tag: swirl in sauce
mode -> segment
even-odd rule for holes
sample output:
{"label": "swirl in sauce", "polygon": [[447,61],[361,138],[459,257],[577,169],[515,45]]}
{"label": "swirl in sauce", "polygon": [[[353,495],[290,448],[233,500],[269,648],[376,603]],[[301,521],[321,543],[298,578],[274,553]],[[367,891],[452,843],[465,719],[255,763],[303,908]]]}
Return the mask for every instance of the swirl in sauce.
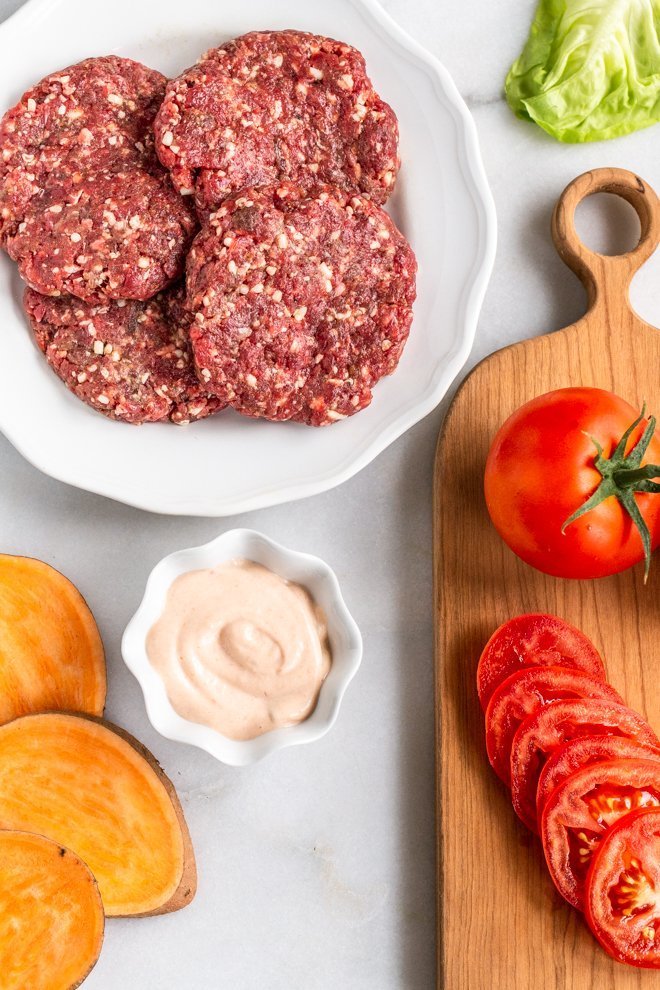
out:
{"label": "swirl in sauce", "polygon": [[304,587],[289,582],[263,566],[250,561],[237,559],[210,569],[192,571],[178,577],[169,588],[164,611],[148,633],[146,645],[150,663],[160,675],[172,706],[183,718],[212,727],[229,738],[243,741],[280,727],[296,724],[307,718],[315,708],[321,687],[330,669],[331,660],[325,616]]}

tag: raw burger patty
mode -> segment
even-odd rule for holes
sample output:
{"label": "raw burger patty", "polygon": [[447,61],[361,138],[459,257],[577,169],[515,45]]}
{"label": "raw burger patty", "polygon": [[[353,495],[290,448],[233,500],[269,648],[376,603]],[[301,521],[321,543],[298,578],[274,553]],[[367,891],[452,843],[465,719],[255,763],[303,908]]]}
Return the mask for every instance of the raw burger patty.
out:
{"label": "raw burger patty", "polygon": [[64,168],[69,173],[75,167],[87,172],[129,161],[134,162],[146,153],[144,140],[163,96],[166,80],[161,74],[131,60],[111,56],[88,59],[47,77],[25,93],[19,102],[0,120],[0,234],[4,237],[15,229],[23,217],[29,200],[42,194],[50,176]]}
{"label": "raw burger patty", "polygon": [[38,345],[56,374],[86,404],[112,418],[136,424],[169,419],[176,423],[184,423],[210,415],[221,407],[219,400],[209,395],[195,375],[190,355],[188,336],[190,315],[185,308],[185,293],[182,285],[177,285],[146,302],[130,301],[109,301],[103,305],[91,305],[71,297],[55,299],[44,296],[28,288],[24,297],[24,306]]}
{"label": "raw burger patty", "polygon": [[272,186],[243,190],[238,196],[226,200],[194,240],[187,264],[188,307],[194,315],[190,335],[199,376],[219,399],[247,415],[275,420],[291,419],[318,426],[345,418],[370,404],[373,384],[396,368],[409,332],[415,291],[416,262],[411,248],[385,212],[368,198],[325,186],[308,192],[290,182]]}
{"label": "raw burger patty", "polygon": [[8,238],[7,248],[25,280],[40,292],[52,296],[69,293],[82,299],[101,301],[105,298],[143,300],[151,297],[181,275],[195,228],[194,222],[165,172],[152,172],[128,163],[120,170],[86,174],[75,172],[51,181],[41,196],[31,200],[16,234]]}
{"label": "raw burger patty", "polygon": [[367,75],[363,56],[354,48],[328,38],[294,31],[250,33],[206,53],[198,63],[168,84],[165,99],[155,120],[156,148],[161,161],[172,171],[173,179],[182,192],[194,192],[201,216],[216,207],[222,199],[246,186],[265,184],[287,179],[303,184],[328,183],[366,193],[377,203],[383,203],[392,191],[399,165],[397,120],[392,108],[378,97]]}
{"label": "raw burger patty", "polygon": [[[90,300],[130,297],[145,298],[162,289],[181,273],[195,223],[189,206],[172,192],[167,174],[158,161],[153,145],[152,122],[165,90],[166,78],[134,61],[111,56],[89,59],[49,76],[30,90],[0,121],[0,239],[33,287],[51,296],[66,291]],[[163,235],[150,237],[157,227]]]}

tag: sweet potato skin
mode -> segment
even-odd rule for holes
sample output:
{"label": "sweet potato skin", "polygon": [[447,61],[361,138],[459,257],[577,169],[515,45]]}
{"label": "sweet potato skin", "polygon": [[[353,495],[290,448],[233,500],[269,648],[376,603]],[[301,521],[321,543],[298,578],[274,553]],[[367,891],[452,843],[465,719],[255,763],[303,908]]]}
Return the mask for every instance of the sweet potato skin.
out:
{"label": "sweet potato skin", "polygon": [[82,596],[69,580],[49,565],[33,558],[0,554],[0,725],[25,714],[57,709],[82,711],[94,715],[102,715],[106,694],[106,673],[103,646],[94,618]]}
{"label": "sweet potato skin", "polygon": [[[53,712],[25,716],[0,727],[0,827],[37,831],[74,850],[87,863],[96,875],[107,916],[148,916],[176,911],[191,901],[196,891],[196,866],[190,837],[176,791],[154,758],[132,735],[101,719],[76,713]],[[164,879],[158,872],[163,862],[158,857],[166,857],[167,875]],[[139,885],[150,883],[152,887],[144,892]]]}
{"label": "sweet potato skin", "polygon": [[102,947],[105,921],[101,899],[96,882],[88,867],[71,851],[40,835],[9,830],[0,832],[0,982],[4,990],[72,990],[85,980],[96,963]]}

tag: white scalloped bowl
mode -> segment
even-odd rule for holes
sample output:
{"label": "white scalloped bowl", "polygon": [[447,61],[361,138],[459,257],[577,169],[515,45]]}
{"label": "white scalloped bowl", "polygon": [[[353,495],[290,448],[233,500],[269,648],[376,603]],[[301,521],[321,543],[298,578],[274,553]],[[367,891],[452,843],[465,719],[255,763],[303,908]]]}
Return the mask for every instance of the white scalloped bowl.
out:
{"label": "white scalloped bowl", "polygon": [[89,55],[115,53],[135,58],[174,76],[209,47],[250,30],[296,28],[341,38],[362,50],[377,91],[394,107],[400,123],[402,170],[387,209],[412,245],[420,262],[412,331],[397,372],[377,384],[371,406],[343,422],[317,430],[297,424],[254,421],[227,411],[184,428],[158,423],[135,428],[109,420],[77,400],[52,373],[31,338],[20,304],[21,282],[9,258],[0,256],[0,320],[4,345],[0,365],[0,430],[29,461],[46,473],[65,482],[156,512],[209,516],[229,515],[318,493],[350,478],[438,404],[467,359],[494,257],[496,223],[493,203],[482,166],[474,123],[445,68],[401,30],[375,0],[343,0],[304,4],[296,0],[243,0],[236,4],[211,3],[207,0],[114,1],[108,10],[89,0],[30,0],[0,28],[0,111],[12,105],[29,85],[48,73]]}
{"label": "white scalloped bowl", "polygon": [[[318,557],[288,549],[254,530],[236,529],[227,532],[207,544],[174,552],[160,561],[149,575],[142,603],[127,626],[122,639],[123,660],[141,684],[149,719],[156,730],[167,738],[200,747],[225,764],[239,767],[251,764],[284,747],[315,741],[325,735],[336,721],[344,693],[359,668],[362,656],[361,634],[343,599],[336,576],[330,567]],[[207,726],[189,721],[175,711],[167,695],[164,683],[149,661],[146,649],[147,634],[164,609],[167,592],[177,577],[192,570],[210,568],[235,558],[247,559],[263,565],[288,580],[306,587],[316,602],[325,612],[332,655],[331,669],[322,686],[316,708],[306,720],[296,725],[275,730],[250,740],[232,740]]]}

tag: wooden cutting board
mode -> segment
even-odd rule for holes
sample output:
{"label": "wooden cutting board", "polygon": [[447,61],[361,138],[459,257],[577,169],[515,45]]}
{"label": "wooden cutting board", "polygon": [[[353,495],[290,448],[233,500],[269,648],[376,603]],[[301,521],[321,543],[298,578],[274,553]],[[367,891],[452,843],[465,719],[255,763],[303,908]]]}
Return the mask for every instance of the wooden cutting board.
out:
{"label": "wooden cutting board", "polygon": [[[485,753],[483,717],[474,684],[479,653],[493,630],[506,619],[523,612],[546,611],[560,615],[587,632],[604,656],[610,680],[631,706],[644,714],[660,731],[660,553],[655,555],[648,584],[643,585],[643,566],[601,581],[566,581],[545,576],[518,560],[491,526],[483,497],[483,474],[489,444],[499,426],[522,403],[549,390],[572,385],[598,386],[615,391],[638,409],[645,398],[650,411],[660,414],[660,333],[632,312],[627,294],[631,278],[657,246],[660,234],[660,205],[654,192],[637,176],[619,169],[601,169],[582,175],[566,188],[555,209],[551,231],[558,252],[587,288],[589,307],[586,316],[568,328],[505,348],[486,359],[468,377],[456,395],[439,438],[435,475],[434,526],[435,548],[439,987],[452,990],[639,990],[660,987],[660,972],[640,971],[612,962],[593,940],[580,915],[559,899],[546,872],[540,843],[516,820],[505,789],[491,770]],[[598,191],[619,194],[637,210],[642,225],[639,245],[626,255],[607,257],[588,250],[578,239],[572,219],[581,199]]]}

